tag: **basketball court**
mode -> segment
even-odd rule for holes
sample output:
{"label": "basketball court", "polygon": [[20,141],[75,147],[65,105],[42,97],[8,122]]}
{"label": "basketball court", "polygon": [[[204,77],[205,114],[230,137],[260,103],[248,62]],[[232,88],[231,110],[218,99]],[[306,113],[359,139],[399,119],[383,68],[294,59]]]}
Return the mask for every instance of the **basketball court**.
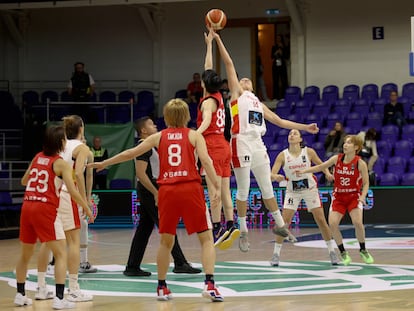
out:
{"label": "basketball court", "polygon": [[[358,244],[354,237],[354,229],[349,226],[342,227],[345,245],[354,261],[348,266],[331,266],[325,244],[316,228],[292,228],[299,241],[293,245],[286,242],[282,249],[280,267],[270,267],[268,261],[271,257],[273,248],[273,235],[270,229],[251,229],[250,235],[251,250],[247,253],[240,252],[237,245],[226,251],[217,250],[217,260],[215,276],[216,282],[225,298],[225,303],[212,303],[202,298],[203,275],[168,274],[167,281],[175,299],[167,302],[157,302],[155,291],[157,280],[155,260],[159,237],[156,231],[151,237],[142,268],[152,272],[152,277],[125,277],[122,273],[128,255],[130,243],[134,232],[132,228],[120,229],[91,229],[89,239],[90,261],[99,268],[97,274],[80,274],[80,287],[94,295],[94,302],[76,303],[77,310],[237,310],[315,310],[414,310],[414,299],[412,295],[414,287],[414,260],[412,256],[414,248],[414,225],[367,225],[367,247],[375,259],[375,264],[371,265],[364,264],[358,254]],[[5,310],[14,309],[13,299],[16,291],[13,270],[19,251],[19,243],[17,239],[0,241],[2,251],[0,255],[0,309]],[[183,229],[178,229],[178,236],[188,260],[195,266],[200,266],[199,246],[196,236],[188,236]],[[36,285],[35,255],[31,263],[26,287],[28,296],[33,298]],[[34,301],[33,306],[24,307],[28,310],[51,310],[51,301]],[[53,277],[47,277],[49,288],[54,289]]]}

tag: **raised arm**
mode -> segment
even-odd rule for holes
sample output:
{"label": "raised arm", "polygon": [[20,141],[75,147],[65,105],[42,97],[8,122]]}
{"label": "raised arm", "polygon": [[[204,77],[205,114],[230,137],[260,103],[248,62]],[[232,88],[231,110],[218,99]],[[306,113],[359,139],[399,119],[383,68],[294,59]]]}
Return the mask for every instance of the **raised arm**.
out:
{"label": "raised arm", "polygon": [[[307,150],[308,156],[311,162],[317,165],[319,165],[323,163],[323,162],[318,155],[314,149],[308,147]],[[323,174],[324,173],[327,180],[329,181],[333,181],[333,175],[330,173],[329,168],[327,168],[323,170]]]}
{"label": "raised arm", "polygon": [[214,30],[210,29],[208,34],[204,33],[205,40],[206,46],[206,51],[204,67],[205,70],[213,69],[213,65],[212,46],[213,45],[212,43],[214,38],[213,31]]}
{"label": "raised arm", "polygon": [[315,134],[319,132],[319,129],[316,123],[306,124],[299,123],[284,119],[281,118],[276,114],[270,110],[267,106],[263,104],[264,116],[265,119],[270,122],[280,127],[288,129],[296,129],[306,131],[310,133]]}
{"label": "raised arm", "polygon": [[231,94],[231,99],[232,101],[236,99],[242,94],[242,90],[240,86],[236,70],[234,66],[234,64],[220,36],[215,32],[214,33],[214,39],[216,40],[217,46],[226,69],[227,76],[229,89]]}

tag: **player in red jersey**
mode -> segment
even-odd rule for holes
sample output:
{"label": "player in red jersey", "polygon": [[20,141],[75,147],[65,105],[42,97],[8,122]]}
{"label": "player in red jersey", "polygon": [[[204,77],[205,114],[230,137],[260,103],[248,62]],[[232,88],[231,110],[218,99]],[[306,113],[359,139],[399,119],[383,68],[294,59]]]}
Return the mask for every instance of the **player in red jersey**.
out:
{"label": "player in red jersey", "polygon": [[[234,240],[240,236],[240,230],[234,226],[233,204],[230,191],[231,161],[231,155],[230,144],[225,138],[224,134],[225,122],[225,108],[222,96],[220,90],[223,82],[219,76],[213,69],[212,49],[213,33],[211,29],[208,34],[204,34],[206,43],[205,70],[202,74],[203,97],[198,105],[197,130],[204,137],[209,155],[213,162],[216,173],[219,177],[220,189],[217,200],[210,200],[210,210],[213,223],[213,237],[215,245],[221,249],[226,249],[232,246]],[[222,204],[227,227],[223,228],[221,224],[221,208]],[[212,182],[206,176],[207,187],[210,195],[213,190]]]}
{"label": "player in red jersey", "polygon": [[168,128],[146,138],[142,143],[133,148],[124,151],[102,162],[93,163],[87,165],[102,170],[107,166],[131,160],[155,147],[158,148],[160,167],[159,176],[157,182],[159,186],[158,199],[160,244],[157,256],[158,280],[157,294],[159,300],[171,300],[172,295],[166,284],[166,276],[170,261],[170,255],[176,233],[176,228],[181,217],[183,220],[188,234],[197,233],[202,249],[202,264],[206,276],[204,289],[202,293],[203,297],[216,301],[223,301],[223,298],[215,286],[213,277],[215,260],[216,256],[214,247],[208,210],[205,204],[204,193],[197,167],[196,153],[214,186],[214,201],[218,188],[218,179],[211,160],[207,152],[205,141],[201,134],[186,127],[190,117],[188,105],[182,99],[172,99],[164,107],[163,115]]}
{"label": "player in red jersey", "polygon": [[339,248],[344,265],[348,265],[352,262],[349,254],[344,248],[342,235],[339,229],[339,224],[346,212],[348,212],[355,228],[355,234],[360,246],[360,255],[366,264],[371,264],[375,261],[366,249],[365,244],[365,230],[363,222],[363,207],[366,203],[366,198],[369,187],[369,181],[367,165],[357,154],[362,149],[363,143],[362,139],[358,136],[354,135],[349,135],[345,137],[343,148],[344,153],[333,156],[323,163],[304,170],[297,171],[297,174],[312,173],[324,170],[334,165],[334,188],[332,201],[329,216],[329,224],[334,238]]}
{"label": "player in red jersey", "polygon": [[58,154],[64,149],[66,142],[64,130],[62,126],[52,126],[47,129],[42,152],[36,155],[21,180],[22,184],[26,186],[20,221],[20,237],[22,248],[20,257],[16,267],[17,292],[14,303],[20,306],[32,304],[32,300],[25,295],[25,282],[28,264],[33,253],[37,240],[47,245],[52,251],[55,258],[55,266],[56,296],[53,302],[53,308],[60,309],[73,308],[74,304],[64,299],[64,291],[67,259],[65,233],[60,219],[57,214],[59,203],[59,196],[63,180],[72,198],[86,210],[92,221],[94,220],[87,203],[77,190],[72,179],[72,169]]}

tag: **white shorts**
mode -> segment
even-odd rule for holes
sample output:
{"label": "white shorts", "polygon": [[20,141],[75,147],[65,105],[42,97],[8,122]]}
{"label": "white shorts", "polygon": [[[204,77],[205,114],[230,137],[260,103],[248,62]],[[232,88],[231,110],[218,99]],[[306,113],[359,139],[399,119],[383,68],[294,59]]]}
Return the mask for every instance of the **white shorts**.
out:
{"label": "white shorts", "polygon": [[67,231],[80,228],[80,221],[78,205],[72,200],[70,194],[66,191],[62,189],[60,193],[60,198],[58,212],[58,216],[61,220],[63,227],[64,231]]}
{"label": "white shorts", "polygon": [[259,165],[270,163],[270,160],[265,146],[261,137],[253,137],[242,135],[238,135],[231,138],[232,158],[232,164],[234,168],[244,167],[248,167],[253,168]]}
{"label": "white shorts", "polygon": [[286,191],[284,202],[284,208],[296,211],[302,199],[306,204],[309,213],[312,209],[321,207],[322,205],[320,198],[318,188],[314,188],[312,189],[304,190],[295,192],[291,191]]}

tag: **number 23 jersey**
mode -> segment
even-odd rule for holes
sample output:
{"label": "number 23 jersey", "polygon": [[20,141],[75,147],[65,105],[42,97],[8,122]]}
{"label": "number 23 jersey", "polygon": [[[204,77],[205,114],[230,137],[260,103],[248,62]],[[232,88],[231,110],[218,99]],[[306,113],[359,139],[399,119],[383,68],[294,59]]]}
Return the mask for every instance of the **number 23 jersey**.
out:
{"label": "number 23 jersey", "polygon": [[26,187],[24,198],[24,204],[43,204],[52,205],[56,209],[59,205],[59,195],[62,184],[62,180],[56,175],[53,169],[53,164],[56,160],[62,158],[59,156],[47,156],[40,152],[35,157],[30,168],[29,178]]}

